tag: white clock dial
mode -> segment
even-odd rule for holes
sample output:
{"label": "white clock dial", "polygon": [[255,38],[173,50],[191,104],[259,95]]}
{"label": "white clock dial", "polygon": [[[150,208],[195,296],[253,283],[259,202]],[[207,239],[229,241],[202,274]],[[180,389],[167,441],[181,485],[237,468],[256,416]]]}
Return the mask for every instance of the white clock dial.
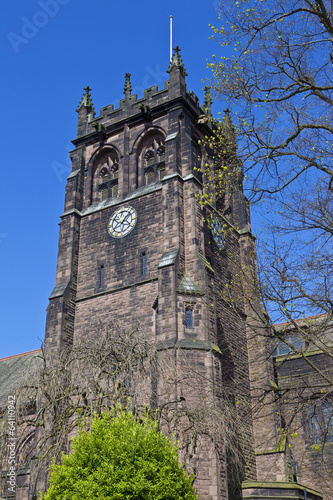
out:
{"label": "white clock dial", "polygon": [[121,238],[125,236],[131,232],[134,228],[136,224],[137,218],[137,212],[133,207],[129,206],[121,206],[112,215],[108,224],[108,231],[111,236],[115,238]]}

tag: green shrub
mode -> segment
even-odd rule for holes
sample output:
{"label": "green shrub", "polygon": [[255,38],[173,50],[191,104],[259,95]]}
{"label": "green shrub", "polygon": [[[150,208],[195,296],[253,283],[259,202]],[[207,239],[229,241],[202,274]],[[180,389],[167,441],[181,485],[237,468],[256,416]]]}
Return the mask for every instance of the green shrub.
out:
{"label": "green shrub", "polygon": [[73,451],[67,455],[63,455],[61,464],[52,465],[49,490],[40,498],[44,500],[107,500],[197,500],[198,496],[192,486],[192,478],[188,477],[178,461],[177,447],[171,440],[159,432],[156,422],[147,417],[139,422],[134,418],[133,413],[119,409],[116,416],[106,412],[101,416],[93,420],[90,431],[80,431],[78,437],[74,438],[72,442]]}

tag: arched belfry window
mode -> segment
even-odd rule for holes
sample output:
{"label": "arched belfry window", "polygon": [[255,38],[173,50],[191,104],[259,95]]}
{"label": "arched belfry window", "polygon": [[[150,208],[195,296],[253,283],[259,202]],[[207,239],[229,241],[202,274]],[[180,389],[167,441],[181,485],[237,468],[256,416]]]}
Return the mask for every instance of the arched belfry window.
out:
{"label": "arched belfry window", "polygon": [[109,198],[118,196],[118,188],[119,166],[118,157],[114,151],[96,160],[94,167],[93,192],[93,202],[103,201]]}
{"label": "arched belfry window", "polygon": [[138,177],[139,185],[148,185],[163,179],[165,175],[165,151],[164,138],[161,133],[151,134],[148,137],[144,138],[138,150]]}

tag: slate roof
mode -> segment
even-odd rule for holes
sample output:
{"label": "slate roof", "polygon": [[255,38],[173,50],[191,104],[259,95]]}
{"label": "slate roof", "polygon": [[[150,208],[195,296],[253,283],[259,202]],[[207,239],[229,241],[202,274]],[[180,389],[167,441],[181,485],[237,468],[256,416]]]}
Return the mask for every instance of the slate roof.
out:
{"label": "slate roof", "polygon": [[6,407],[8,395],[14,395],[17,388],[21,386],[29,380],[31,380],[41,366],[43,361],[40,355],[41,353],[41,349],[0,359],[0,408]]}
{"label": "slate roof", "polygon": [[[294,320],[300,327],[305,326],[307,326],[315,322],[320,321],[319,317],[323,320],[324,320],[326,316],[329,320],[327,313],[323,313],[325,314],[320,314],[316,315],[308,316],[307,317]],[[280,323],[273,325],[277,328],[280,329],[283,327],[287,327],[292,324],[288,321],[286,322]]]}

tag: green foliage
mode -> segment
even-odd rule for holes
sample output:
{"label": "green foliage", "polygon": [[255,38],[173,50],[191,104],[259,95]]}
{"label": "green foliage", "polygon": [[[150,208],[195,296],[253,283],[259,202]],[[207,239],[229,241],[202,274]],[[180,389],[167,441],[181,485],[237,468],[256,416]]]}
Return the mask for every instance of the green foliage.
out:
{"label": "green foliage", "polygon": [[116,415],[105,412],[99,417],[94,418],[89,431],[81,430],[77,438],[73,438],[72,445],[73,450],[70,454],[62,456],[62,464],[53,464],[48,492],[41,497],[42,500],[77,500],[81,499],[98,500],[110,499],[115,500],[151,500],[197,500],[198,497],[192,486],[192,478],[187,476],[178,461],[176,445],[168,438],[160,433],[157,427],[157,423],[146,416],[140,421],[136,420],[132,413],[118,408]]}
{"label": "green foliage", "polygon": [[332,69],[333,53],[332,48],[333,22],[331,0],[224,0],[220,4],[219,27],[211,26],[212,33],[211,38],[218,40],[222,48],[220,54],[216,52],[207,66],[213,71],[212,87],[213,96],[228,103],[238,135],[238,154],[248,178],[247,182],[248,196],[255,201],[268,195],[278,193],[310,174],[319,176],[324,173],[332,190],[333,129],[331,120],[333,100]]}

